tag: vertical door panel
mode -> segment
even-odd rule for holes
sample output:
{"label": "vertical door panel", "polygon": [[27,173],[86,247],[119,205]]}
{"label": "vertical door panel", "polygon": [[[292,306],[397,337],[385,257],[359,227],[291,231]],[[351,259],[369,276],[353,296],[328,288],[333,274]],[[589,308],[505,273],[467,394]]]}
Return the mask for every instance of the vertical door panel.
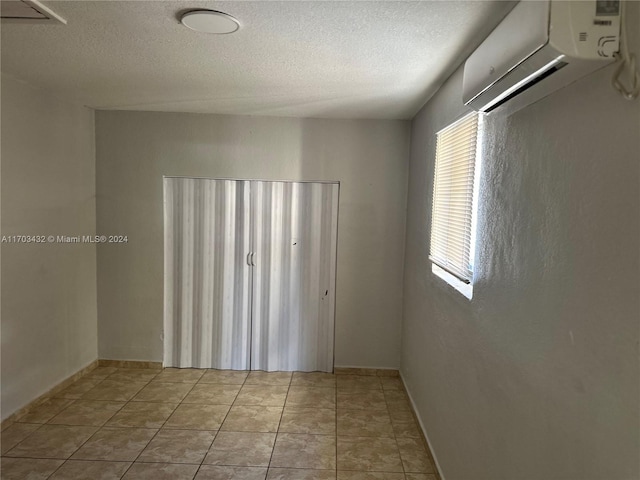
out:
{"label": "vertical door panel", "polygon": [[165,195],[165,263],[164,366],[210,368],[249,369],[250,327],[250,269],[246,260],[250,247],[250,182],[241,181],[177,178],[166,178],[164,183]]}
{"label": "vertical door panel", "polygon": [[254,181],[252,185],[252,248],[254,252],[252,307],[252,339],[251,368],[257,370],[269,370],[333,371],[333,365],[338,189],[338,184],[271,182]]}

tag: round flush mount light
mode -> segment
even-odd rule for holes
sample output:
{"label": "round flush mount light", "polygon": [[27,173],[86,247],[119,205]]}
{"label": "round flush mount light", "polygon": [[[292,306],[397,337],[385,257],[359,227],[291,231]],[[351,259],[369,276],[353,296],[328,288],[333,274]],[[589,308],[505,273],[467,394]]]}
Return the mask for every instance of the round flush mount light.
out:
{"label": "round flush mount light", "polygon": [[239,22],[231,16],[222,12],[211,10],[197,10],[184,13],[181,17],[181,23],[194,31],[213,34],[229,34],[238,30],[240,26]]}

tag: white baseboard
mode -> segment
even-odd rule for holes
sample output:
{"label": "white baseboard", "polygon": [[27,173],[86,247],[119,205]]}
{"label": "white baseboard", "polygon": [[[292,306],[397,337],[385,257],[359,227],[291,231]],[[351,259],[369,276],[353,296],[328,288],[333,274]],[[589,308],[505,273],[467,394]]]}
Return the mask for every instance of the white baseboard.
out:
{"label": "white baseboard", "polygon": [[436,453],[429,438],[425,427],[423,421],[417,408],[413,398],[405,381],[402,371],[400,369],[400,378],[401,378],[406,392],[408,396],[412,407],[417,418],[418,422],[426,440],[435,463],[435,467],[439,473],[441,480],[446,480],[442,470],[437,458]]}

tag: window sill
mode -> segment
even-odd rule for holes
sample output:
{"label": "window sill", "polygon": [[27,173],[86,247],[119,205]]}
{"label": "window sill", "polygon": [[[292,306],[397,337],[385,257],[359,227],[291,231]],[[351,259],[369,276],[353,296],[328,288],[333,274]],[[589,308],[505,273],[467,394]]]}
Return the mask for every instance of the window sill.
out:
{"label": "window sill", "polygon": [[471,300],[473,296],[473,285],[464,283],[453,275],[448,272],[440,267],[432,263],[432,273],[439,277],[463,295],[468,299]]}

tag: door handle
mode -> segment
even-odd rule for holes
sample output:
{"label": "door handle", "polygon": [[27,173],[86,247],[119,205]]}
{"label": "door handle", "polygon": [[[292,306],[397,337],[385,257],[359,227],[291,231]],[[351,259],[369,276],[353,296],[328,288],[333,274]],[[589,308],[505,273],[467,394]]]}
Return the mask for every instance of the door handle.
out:
{"label": "door handle", "polygon": [[255,256],[256,252],[252,252],[251,255],[251,264],[252,266],[256,266],[255,260]]}
{"label": "door handle", "polygon": [[252,266],[251,258],[253,253],[254,252],[249,252],[247,255],[246,261],[247,265]]}

